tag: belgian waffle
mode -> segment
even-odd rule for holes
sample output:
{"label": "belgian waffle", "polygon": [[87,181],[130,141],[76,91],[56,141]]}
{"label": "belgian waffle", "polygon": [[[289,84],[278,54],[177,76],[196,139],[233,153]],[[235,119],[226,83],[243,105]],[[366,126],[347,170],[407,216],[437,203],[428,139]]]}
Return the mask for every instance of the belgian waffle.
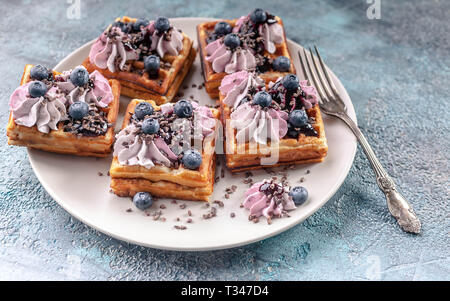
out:
{"label": "belgian waffle", "polygon": [[[189,170],[180,165],[177,169],[160,165],[156,165],[150,169],[137,165],[121,165],[115,155],[110,170],[112,191],[119,196],[131,196],[140,191],[146,191],[157,197],[204,201],[209,201],[209,198],[213,191],[215,168],[215,155],[214,153],[215,141],[212,137],[207,137],[203,145],[202,162],[198,170]],[[130,122],[130,116],[132,115],[137,104],[146,101],[134,99],[128,105],[122,127],[123,130]],[[219,119],[219,111],[211,108],[214,118]],[[149,101],[157,112],[161,108],[152,101]]]}
{"label": "belgian waffle", "polygon": [[[112,149],[112,145],[114,141],[114,125],[118,115],[120,91],[120,85],[118,81],[114,80],[108,80],[114,96],[113,100],[108,107],[102,109],[107,115],[107,120],[112,126],[107,130],[106,134],[92,137],[86,136],[78,136],[63,130],[63,122],[58,122],[58,130],[52,130],[47,134],[38,131],[37,126],[29,127],[15,124],[12,114],[10,112],[9,121],[7,127],[8,144],[12,145],[29,147],[46,151],[80,156],[107,157]],[[24,71],[20,84],[22,85],[31,81],[30,72],[33,65],[26,65]],[[61,73],[53,71],[54,76]]]}
{"label": "belgian waffle", "polygon": [[[214,26],[221,21],[227,21],[233,28],[238,20],[235,19],[231,20],[222,20],[202,23],[197,26],[197,35],[201,60],[202,70],[205,82],[205,89],[212,98],[219,98],[219,87],[223,78],[228,74],[224,72],[215,73],[212,68],[212,63],[206,60],[207,54],[206,50],[208,33],[214,31]],[[266,51],[262,54],[265,56],[273,59],[280,56],[287,56],[291,61],[291,67],[289,71],[285,72],[279,72],[274,70],[270,70],[259,75],[266,83],[274,81],[278,78],[290,73],[295,73],[295,68],[287,45],[283,22],[279,17],[274,17],[283,28],[284,42],[280,44],[276,44],[276,49],[275,53],[271,54]]]}
{"label": "belgian waffle", "polygon": [[[163,66],[159,71],[158,78],[153,78],[149,77],[148,73],[144,71],[144,63],[141,61],[133,61],[133,67],[142,71],[142,75],[136,73],[125,71],[117,71],[113,73],[106,69],[101,69],[90,62],[89,57],[82,63],[90,73],[96,69],[109,79],[115,79],[119,81],[122,87],[121,94],[133,98],[138,98],[154,100],[156,104],[161,104],[172,101],[184,79],[191,67],[196,55],[196,51],[193,47],[193,42],[186,34],[182,33],[183,37],[183,47],[177,56],[166,54],[161,60]],[[125,16],[114,21],[135,22],[137,19]]]}
{"label": "belgian waffle", "polygon": [[[268,148],[261,149],[261,145],[258,144],[255,151],[250,152],[250,144],[246,143],[238,144],[236,138],[236,130],[232,127],[227,125],[226,121],[230,119],[231,108],[223,103],[224,95],[220,93],[220,104],[222,120],[225,134],[224,147],[226,151],[226,164],[231,172],[238,172],[255,169],[260,169],[266,167],[274,167],[283,165],[300,164],[322,162],[326,156],[328,148],[326,140],[324,126],[319,106],[317,105],[306,111],[309,118],[313,117],[316,122],[312,125],[318,136],[307,136],[300,134],[297,139],[291,138],[282,138],[277,145],[271,145],[270,140],[268,143]],[[272,152],[278,152],[279,156],[277,163],[272,165],[261,165],[261,158],[268,158]]]}

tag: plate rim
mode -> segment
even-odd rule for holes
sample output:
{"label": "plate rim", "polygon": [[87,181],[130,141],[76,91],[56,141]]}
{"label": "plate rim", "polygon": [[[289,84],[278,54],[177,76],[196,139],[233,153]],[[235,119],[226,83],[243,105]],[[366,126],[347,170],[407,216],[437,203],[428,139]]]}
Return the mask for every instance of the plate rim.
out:
{"label": "plate rim", "polygon": [[[200,252],[207,251],[222,250],[244,246],[273,237],[296,226],[319,210],[334,196],[345,180],[350,170],[353,165],[357,149],[357,143],[355,138],[353,145],[350,163],[345,168],[344,172],[340,173],[340,177],[335,184],[315,207],[302,217],[273,232],[267,233],[256,238],[244,240],[236,243],[230,243],[223,245],[200,247],[184,247],[180,246],[174,247],[160,245],[142,242],[110,232],[95,225],[85,219],[63,201],[58,198],[52,188],[43,180],[41,175],[34,163],[33,156],[34,149],[27,148],[28,158],[34,173],[45,190],[66,212],[84,224],[106,235],[118,240],[146,247],[163,250],[187,252],[190,251]],[[73,51],[56,64],[54,68],[56,71],[59,65],[70,59],[83,49],[96,40],[96,38],[85,43]],[[181,17],[179,18],[169,18],[170,20],[194,22],[196,21],[201,22],[219,20],[219,18],[199,17]],[[337,79],[343,88],[343,92],[347,95],[351,104],[350,117],[357,123],[356,112],[354,109],[353,103],[345,87],[339,79],[327,65],[328,71]],[[302,45],[288,38],[287,41],[303,49]]]}

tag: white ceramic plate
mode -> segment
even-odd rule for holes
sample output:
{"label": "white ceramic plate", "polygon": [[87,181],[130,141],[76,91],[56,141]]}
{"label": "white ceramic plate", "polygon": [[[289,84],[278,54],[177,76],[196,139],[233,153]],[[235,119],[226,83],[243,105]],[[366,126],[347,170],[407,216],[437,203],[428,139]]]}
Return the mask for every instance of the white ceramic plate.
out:
{"label": "white ceramic plate", "polygon": [[[106,174],[110,166],[111,158],[98,159],[56,154],[29,149],[29,158],[35,174],[49,194],[69,213],[86,224],[112,237],[133,243],[154,248],[176,250],[205,250],[222,249],[240,246],[261,240],[280,233],[296,225],[314,213],[333,196],[344,180],[352,164],[356,149],[356,139],[343,123],[324,114],[325,129],[329,147],[328,155],[325,161],[319,164],[312,164],[301,166],[288,170],[288,180],[292,186],[303,185],[309,190],[308,201],[290,213],[291,218],[275,219],[270,226],[263,219],[257,224],[248,221],[248,213],[245,208],[239,208],[248,185],[243,183],[244,174],[231,175],[221,163],[215,174],[220,175],[221,168],[225,169],[225,177],[215,184],[212,200],[222,200],[226,206],[217,209],[217,217],[205,220],[202,215],[209,212],[210,208],[205,208],[204,202],[180,201],[175,205],[169,200],[157,200],[149,211],[150,215],[163,203],[167,208],[162,210],[165,221],[156,221],[144,212],[136,209],[129,198],[120,198],[109,192],[109,178]],[[199,58],[198,56],[184,84],[190,87],[182,91],[187,98],[191,94],[202,104],[214,104],[204,89],[192,88],[192,84],[199,84],[203,82]],[[55,70],[61,71],[70,69],[80,64],[88,55],[92,40],[72,53],[55,66]],[[180,18],[172,20],[173,24],[184,31],[187,35],[196,40],[195,26],[199,23],[212,20],[203,18]],[[339,80],[333,75],[335,81],[343,97],[352,118],[357,119],[350,98]],[[301,70],[296,53],[302,47],[289,40],[289,48],[294,58],[297,70]],[[129,98],[122,96],[117,129],[119,128]],[[270,177],[266,171],[253,171],[254,182]],[[226,188],[236,184],[237,190],[227,200],[224,196]],[[187,225],[187,230],[176,230],[173,225]],[[185,209],[180,209],[179,204],[187,204]],[[303,176],[305,180],[302,184],[298,182]],[[186,223],[188,218],[192,219],[193,223]],[[102,172],[105,176],[99,176],[97,172]],[[192,211],[192,216],[188,216],[188,210]],[[229,217],[231,213],[235,214],[234,218]],[[130,207],[133,212],[126,212]]]}

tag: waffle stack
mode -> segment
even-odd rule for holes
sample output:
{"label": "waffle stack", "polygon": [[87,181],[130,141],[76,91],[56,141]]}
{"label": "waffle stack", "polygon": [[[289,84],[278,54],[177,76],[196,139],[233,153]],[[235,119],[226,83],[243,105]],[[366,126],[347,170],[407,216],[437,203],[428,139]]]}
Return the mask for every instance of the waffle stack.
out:
{"label": "waffle stack", "polygon": [[[203,142],[202,158],[202,162],[198,170],[189,170],[181,165],[177,168],[171,168],[161,165],[156,165],[149,169],[145,167],[137,165],[121,165],[118,160],[117,156],[114,156],[110,170],[112,192],[120,196],[132,196],[141,191],[146,191],[157,197],[184,199],[188,200],[209,201],[209,198],[213,191],[214,180],[216,161],[216,157],[214,151],[215,145],[215,141],[214,137],[210,137]],[[138,100],[134,99],[128,105],[122,129],[126,128],[130,122],[130,117],[134,114],[136,105],[146,100]],[[214,118],[219,118],[219,111],[215,109],[211,109]],[[156,112],[162,109],[153,102],[149,101]]]}
{"label": "waffle stack", "polygon": [[[318,136],[308,136],[300,134],[297,139],[290,138],[286,137],[280,140],[278,144],[274,145],[269,141],[267,146],[258,144],[256,145],[256,149],[252,149],[249,143],[245,143],[238,144],[236,138],[236,129],[225,123],[224,128],[226,138],[224,147],[226,150],[226,164],[230,171],[235,172],[240,172],[249,170],[260,169],[264,167],[273,167],[285,165],[313,163],[322,162],[325,158],[328,150],[323,121],[321,115],[319,106],[317,105],[312,108],[306,110],[308,117],[316,122],[312,125]],[[224,95],[220,93],[220,104],[222,121],[230,120],[231,108],[223,103]],[[278,152],[278,158],[277,163],[268,165],[261,165],[261,158],[268,158]]]}
{"label": "waffle stack", "polygon": [[[199,46],[199,50],[201,59],[202,71],[205,82],[205,89],[212,98],[219,98],[219,87],[223,78],[228,74],[226,72],[216,73],[212,68],[212,63],[207,60],[206,46],[208,45],[207,39],[209,34],[214,31],[215,25],[219,22],[224,21],[228,23],[234,28],[238,19],[231,20],[221,20],[202,23],[197,26],[197,35]],[[271,59],[274,59],[280,56],[284,56],[290,59],[291,57],[287,44],[283,23],[279,17],[275,16],[275,20],[283,27],[283,32],[284,38],[282,43],[275,45],[276,49],[274,53],[270,53],[265,50],[262,55]],[[295,67],[291,60],[291,65],[289,70],[285,72],[279,72],[271,69],[258,75],[266,82],[274,81],[278,78],[290,73],[295,73]]]}
{"label": "waffle stack", "polygon": [[[138,70],[138,72],[120,71],[112,72],[107,69],[101,69],[92,63],[88,57],[83,63],[89,72],[96,70],[100,72],[106,77],[110,79],[115,79],[120,82],[122,89],[122,94],[131,98],[148,99],[154,100],[156,104],[161,104],[172,101],[184,79],[191,67],[196,55],[196,51],[193,47],[193,41],[185,34],[181,32],[183,39],[183,47],[177,56],[170,55],[166,54],[161,60],[161,67],[156,78],[150,77],[144,68],[144,63],[141,61],[132,61],[133,68]],[[115,20],[122,22],[136,22],[137,19],[124,16]]]}

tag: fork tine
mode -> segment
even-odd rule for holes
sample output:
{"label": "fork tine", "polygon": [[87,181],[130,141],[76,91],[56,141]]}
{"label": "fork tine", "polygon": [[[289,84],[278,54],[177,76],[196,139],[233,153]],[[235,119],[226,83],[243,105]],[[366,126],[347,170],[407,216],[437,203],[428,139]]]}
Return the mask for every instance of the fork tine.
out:
{"label": "fork tine", "polygon": [[303,73],[305,77],[305,79],[311,82],[311,81],[308,76],[305,66],[303,59],[301,55],[301,53],[299,50],[298,53],[299,58]]}
{"label": "fork tine", "polygon": [[321,83],[323,88],[330,99],[334,99],[335,97],[334,93],[330,90],[322,74],[320,69],[321,69],[318,65],[314,56],[311,48],[309,47],[310,56],[314,66],[316,74],[319,79]]}
{"label": "fork tine", "polygon": [[314,45],[315,51],[319,60],[320,64],[322,68],[323,73],[324,73],[329,85],[333,91],[336,95],[340,95],[339,94],[335,85],[329,74],[329,73],[326,67],[316,45]]}
{"label": "fork tine", "polygon": [[303,48],[304,56],[306,63],[307,66],[312,79],[313,79],[313,83],[319,93],[320,97],[323,101],[326,101],[327,99],[323,90],[316,77],[310,65],[309,60],[307,56],[307,52],[306,52],[305,48]]}
{"label": "fork tine", "polygon": [[[298,54],[299,58],[303,73],[305,77],[305,79],[309,81],[311,85],[312,82],[309,76],[308,77],[308,73],[306,69],[304,59],[303,59],[300,51],[298,51]],[[320,96],[319,101],[319,103],[322,103],[322,99]]]}

